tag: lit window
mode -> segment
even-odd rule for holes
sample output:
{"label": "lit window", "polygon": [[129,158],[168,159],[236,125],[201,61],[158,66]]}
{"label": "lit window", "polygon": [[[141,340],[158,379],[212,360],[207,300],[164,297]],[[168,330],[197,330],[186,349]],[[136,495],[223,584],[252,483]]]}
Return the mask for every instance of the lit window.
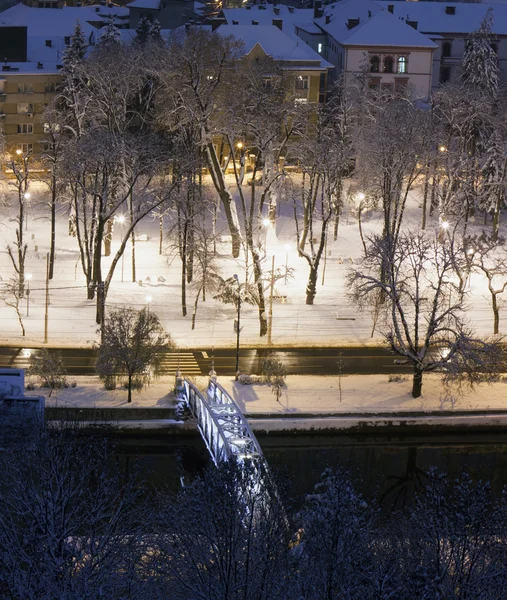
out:
{"label": "lit window", "polygon": [[47,82],[45,85],[45,92],[48,93],[54,93],[56,90],[56,83],[54,82]]}
{"label": "lit window", "polygon": [[21,103],[17,104],[17,113],[20,114],[29,114],[33,113],[33,104],[24,103]]}
{"label": "lit window", "polygon": [[322,43],[318,43],[318,47],[317,49],[319,54],[321,54],[323,50],[323,45]]}
{"label": "lit window", "polygon": [[407,73],[407,61],[406,57],[402,56],[401,55],[398,59],[398,73],[403,74]]}
{"label": "lit window", "polygon": [[295,86],[296,90],[308,90],[309,84],[309,80],[308,76],[297,76],[295,80]]}
{"label": "lit window", "polygon": [[33,144],[29,143],[30,144],[23,143],[25,144],[18,144],[17,146],[17,150],[19,150],[24,154],[28,154],[28,153],[33,151]]}

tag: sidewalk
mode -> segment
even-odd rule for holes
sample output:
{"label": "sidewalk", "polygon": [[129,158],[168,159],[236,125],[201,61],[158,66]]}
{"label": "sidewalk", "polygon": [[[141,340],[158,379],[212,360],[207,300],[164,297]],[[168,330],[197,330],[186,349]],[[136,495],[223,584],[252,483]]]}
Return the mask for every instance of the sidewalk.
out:
{"label": "sidewalk", "polygon": [[[289,430],[338,429],[367,425],[378,427],[383,425],[410,424],[461,426],[507,426],[507,381],[481,386],[460,396],[446,396],[438,375],[426,375],[423,384],[423,395],[417,399],[410,397],[411,381],[409,377],[400,377],[401,381],[388,381],[387,375],[352,375],[346,376],[287,376],[285,388],[278,402],[269,385],[264,384],[244,385],[238,383],[231,377],[221,377],[218,381],[229,393],[250,421],[254,430],[275,431]],[[174,406],[173,386],[174,378],[164,377],[133,396],[133,402],[128,404],[126,390],[105,391],[97,377],[75,377],[77,386],[64,389],[47,399],[46,407],[91,408],[107,409],[108,415],[115,409],[153,409],[153,420],[163,426],[165,420],[157,418],[157,409]],[[198,377],[195,382],[202,390],[207,385],[207,377]],[[47,391],[36,388],[38,393],[48,395]],[[128,426],[136,426],[132,420]]]}

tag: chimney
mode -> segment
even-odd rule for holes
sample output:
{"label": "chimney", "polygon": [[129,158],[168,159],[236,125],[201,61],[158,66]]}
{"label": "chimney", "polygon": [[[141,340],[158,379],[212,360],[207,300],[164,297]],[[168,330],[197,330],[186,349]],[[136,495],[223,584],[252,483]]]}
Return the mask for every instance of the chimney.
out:
{"label": "chimney", "polygon": [[272,22],[273,26],[278,27],[281,31],[282,29],[283,19],[273,19]]}
{"label": "chimney", "polygon": [[316,19],[322,17],[323,13],[322,6],[322,0],[314,0],[314,19]]}

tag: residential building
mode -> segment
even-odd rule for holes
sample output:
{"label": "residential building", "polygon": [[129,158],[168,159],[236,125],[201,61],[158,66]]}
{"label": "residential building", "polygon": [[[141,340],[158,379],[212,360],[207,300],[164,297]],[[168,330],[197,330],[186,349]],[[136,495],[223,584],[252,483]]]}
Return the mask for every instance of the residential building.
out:
{"label": "residential building", "polygon": [[488,10],[491,9],[493,20],[493,37],[491,41],[492,46],[497,54],[501,82],[507,82],[507,5],[498,3],[428,2],[412,2],[400,1],[396,2],[380,1],[377,4],[416,29],[434,42],[438,46],[433,55],[432,80],[432,89],[438,88],[441,84],[451,80],[464,53],[467,40],[472,32],[478,29]]}

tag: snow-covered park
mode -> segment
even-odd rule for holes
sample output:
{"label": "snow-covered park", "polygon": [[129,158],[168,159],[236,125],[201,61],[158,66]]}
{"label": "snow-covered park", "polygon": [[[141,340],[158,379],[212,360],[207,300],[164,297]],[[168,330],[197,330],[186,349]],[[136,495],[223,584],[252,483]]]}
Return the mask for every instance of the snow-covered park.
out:
{"label": "snow-covered park", "polygon": [[[279,201],[275,226],[267,225],[263,232],[266,255],[263,266],[268,275],[274,258],[275,269],[293,268],[293,276],[276,282],[273,296],[272,345],[301,345],[377,344],[383,339],[377,330],[372,337],[372,319],[368,312],[360,313],[349,297],[345,277],[351,266],[359,264],[363,252],[357,220],[350,205],[345,205],[340,221],[337,240],[329,235],[325,254],[321,261],[317,294],[314,305],[305,305],[305,291],[309,269],[305,259],[297,255],[292,203]],[[205,302],[199,301],[195,329],[190,328],[195,292],[190,285],[187,302],[190,311],[185,318],[181,313],[181,262],[171,237],[164,235],[163,254],[159,255],[159,219],[147,217],[136,228],[136,283],[131,282],[131,249],[128,245],[122,260],[117,263],[105,310],[127,305],[138,309],[145,307],[156,313],[178,347],[225,346],[235,344],[234,320],[237,312],[234,304],[224,304],[208,294]],[[56,229],[56,256],[54,278],[49,282],[48,345],[73,347],[92,346],[98,339],[94,300],[86,300],[86,282],[82,271],[76,238],[69,235],[68,212],[61,206]],[[26,298],[20,300],[20,311],[27,334],[23,337],[14,309],[0,302],[0,343],[33,346],[43,344],[46,291],[46,257],[50,244],[49,212],[44,203],[47,193],[43,185],[33,182],[31,186],[24,234],[28,244],[25,271],[32,276],[26,284],[30,286],[29,307]],[[466,300],[468,320],[480,335],[491,335],[493,330],[493,315],[485,278],[476,273],[469,278]],[[0,274],[4,285],[15,274],[6,247],[15,240],[14,206],[10,206],[15,194],[4,185],[5,202],[0,223]],[[231,258],[231,246],[225,221],[219,213],[217,247],[220,274],[225,280],[237,273],[244,277],[243,254],[237,259]],[[267,336],[260,337],[257,307],[244,303],[241,308],[241,346],[268,344]],[[403,224],[406,231],[417,231],[421,224],[421,187],[416,186],[409,196]],[[362,215],[364,236],[381,231],[381,211],[372,211]],[[121,226],[116,223],[112,245],[113,256],[120,242]],[[438,235],[439,223],[430,219],[426,229]],[[468,231],[480,233],[484,227],[479,221],[470,225]],[[169,214],[164,221],[165,231],[170,229]],[[503,320],[500,315],[500,332],[506,331]],[[104,257],[104,267],[109,268],[110,258]],[[269,289],[265,297],[269,303]]]}

